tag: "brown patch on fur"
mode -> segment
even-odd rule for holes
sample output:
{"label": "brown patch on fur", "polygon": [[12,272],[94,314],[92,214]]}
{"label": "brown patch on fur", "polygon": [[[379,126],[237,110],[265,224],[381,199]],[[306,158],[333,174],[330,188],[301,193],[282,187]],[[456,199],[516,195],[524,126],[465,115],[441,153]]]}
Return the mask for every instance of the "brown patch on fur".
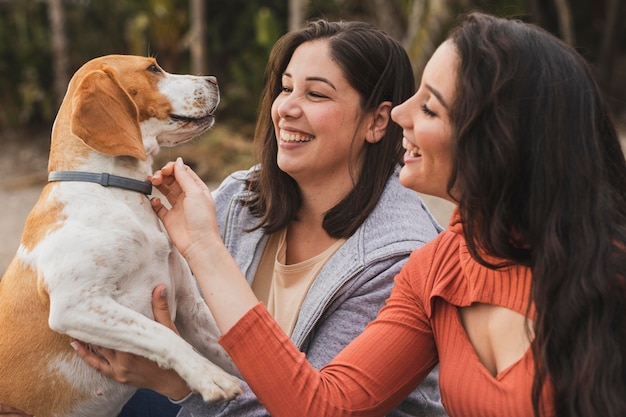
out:
{"label": "brown patch on fur", "polygon": [[[2,363],[2,376],[0,380],[0,402],[11,405],[36,416],[61,415],[68,413],[74,404],[74,398],[86,398],[89,396],[74,388],[59,371],[46,373],[47,382],[26,386],[16,381],[41,381],[42,375],[41,369],[46,369],[55,358],[64,357],[64,363],[80,360],[71,347],[69,337],[52,331],[48,325],[50,301],[43,279],[36,271],[24,264],[17,255],[7,269],[0,283],[0,323],[2,323],[2,337],[0,337],[0,363]],[[62,214],[63,205],[50,195],[54,185],[50,184],[44,188],[38,202],[28,216],[21,243],[27,250],[31,250],[49,233],[61,227],[66,217]],[[48,351],[51,355],[43,356],[32,352]],[[41,402],[33,403],[31,398],[38,398]]]}
{"label": "brown patch on fur", "polygon": [[31,250],[48,234],[61,227],[66,217],[62,212],[64,207],[62,203],[50,196],[52,190],[55,184],[49,184],[44,189],[37,203],[27,218],[21,243],[26,249]]}
{"label": "brown patch on fur", "polygon": [[65,98],[53,127],[49,166],[49,170],[70,170],[86,158],[91,148],[106,154],[117,156],[127,155],[144,161],[146,157],[141,138],[139,123],[153,117],[163,120],[168,118],[172,110],[171,103],[157,88],[157,84],[163,76],[150,68],[159,66],[153,58],[121,55],[110,55],[90,61],[78,70],[72,78]]}
{"label": "brown patch on fur", "polygon": [[[70,338],[52,331],[48,326],[49,299],[46,290],[41,287],[37,272],[25,266],[17,256],[10,265],[0,283],[0,323],[2,323],[2,337],[0,337],[0,362],[3,366],[0,382],[0,402],[11,405],[38,417],[66,414],[71,408],[76,397],[88,397],[77,390],[60,373],[52,373],[47,382],[41,383],[42,374],[39,370],[47,368],[53,356],[65,356],[67,361],[79,359],[70,346]],[[15,381],[39,381],[39,383],[28,386],[25,391],[25,385]],[[51,356],[43,357],[32,352],[52,351]],[[32,403],[32,398],[40,399],[38,403]],[[17,334],[20,339],[14,339]]]}
{"label": "brown patch on fur", "polygon": [[106,67],[102,70],[96,70],[88,73],[81,81],[72,99],[72,106],[73,110],[70,121],[70,129],[72,134],[80,138],[85,144],[99,152],[114,156],[131,156],[145,161],[146,157],[143,145],[139,123],[139,115],[137,107],[131,98],[120,85],[115,72],[111,69]]}

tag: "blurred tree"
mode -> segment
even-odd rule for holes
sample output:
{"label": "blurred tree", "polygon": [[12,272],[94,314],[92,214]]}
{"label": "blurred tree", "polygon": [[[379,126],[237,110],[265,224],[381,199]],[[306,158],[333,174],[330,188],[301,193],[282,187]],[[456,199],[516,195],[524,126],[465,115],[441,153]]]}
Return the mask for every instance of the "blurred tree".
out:
{"label": "blurred tree", "polygon": [[232,0],[219,6],[208,10],[207,23],[207,41],[210,72],[218,77],[223,94],[218,116],[220,120],[235,123],[238,127],[251,125],[256,117],[256,110],[264,80],[264,72],[269,52],[274,43],[287,29],[287,2],[283,0],[257,0],[253,2],[246,0]]}
{"label": "blurred tree", "polygon": [[207,62],[206,55],[207,51],[206,42],[206,22],[205,18],[206,2],[205,0],[190,0],[190,12],[192,21],[191,26],[190,43],[191,61],[192,73],[197,74],[207,74]]}
{"label": "blurred tree", "polygon": [[174,71],[179,67],[181,61],[187,62],[186,71],[190,72],[189,47],[189,43],[186,41],[190,23],[190,9],[187,1],[175,0],[148,0],[148,11],[149,21],[147,34],[152,49],[159,54],[155,56],[164,68]]}
{"label": "blurred tree", "polygon": [[305,11],[309,0],[289,0],[289,16],[288,29],[291,31],[299,28],[303,26],[305,19]]}
{"label": "blurred tree", "polygon": [[[619,57],[620,38],[622,42],[621,47],[624,48],[625,29],[624,21],[626,20],[626,6],[622,0],[607,0],[605,8],[605,22],[599,54],[597,61],[599,66],[598,76],[600,84],[603,85],[606,91],[612,91],[614,88],[614,75],[615,63]],[[621,88],[626,89],[626,85],[624,82],[624,68],[622,67],[619,79],[622,83]],[[624,102],[625,97],[621,96],[619,99]]]}
{"label": "blurred tree", "polygon": [[67,85],[69,81],[68,56],[67,39],[64,28],[65,26],[65,13],[62,0],[48,0],[48,19],[50,24],[52,51],[52,57],[54,65],[54,89],[53,91],[56,104],[60,105],[66,90]]}
{"label": "blurred tree", "polygon": [[559,30],[562,39],[566,42],[571,45],[575,45],[575,38],[573,24],[572,12],[568,0],[554,0],[555,7],[557,11]]}
{"label": "blurred tree", "polygon": [[422,71],[428,60],[437,47],[444,39],[447,31],[457,13],[467,6],[469,2],[464,0],[445,0],[437,1],[413,0],[407,2],[407,19],[406,30],[401,39],[403,44],[408,52],[414,67],[414,71],[418,80]]}
{"label": "blurred tree", "polygon": [[413,64],[416,78],[418,78],[426,62],[435,49],[443,39],[455,16],[460,12],[472,6],[472,0],[310,0],[308,17],[321,16],[336,19],[340,18],[364,20],[373,23],[402,43],[407,51]]}
{"label": "blurred tree", "polygon": [[43,3],[27,1],[25,2],[8,2],[0,3],[0,95],[2,102],[0,109],[0,128],[18,129],[34,121],[50,120],[56,109],[54,97],[49,88],[52,84],[52,73],[41,69],[50,69],[50,39],[47,21],[46,7]]}
{"label": "blurred tree", "polygon": [[[0,0],[0,129],[51,125],[58,105],[57,96],[71,73],[90,58],[111,53],[124,53],[155,56],[168,72],[211,74],[218,76],[223,98],[218,115],[221,122],[247,126],[254,122],[259,95],[263,86],[263,74],[269,51],[276,40],[291,27],[313,18],[369,20],[403,43],[412,59],[416,76],[420,74],[426,61],[443,38],[458,13],[475,8],[500,15],[515,16],[535,23],[573,43],[593,64],[600,83],[610,95],[616,112],[626,110],[626,27],[626,3],[622,0],[603,0],[596,2],[581,0],[231,0],[227,2],[209,2],[205,0]],[[63,32],[67,41],[63,45]]]}
{"label": "blurred tree", "polygon": [[[594,2],[583,0],[569,0],[568,6],[571,11],[571,37],[573,46],[587,58],[591,64],[600,85],[606,94],[615,113],[626,125],[626,57],[626,26],[622,23],[626,21],[626,3],[622,0],[605,0]],[[563,33],[563,26],[562,8],[557,7],[556,0],[547,1],[543,0],[528,0],[531,21],[564,39],[568,36]]]}

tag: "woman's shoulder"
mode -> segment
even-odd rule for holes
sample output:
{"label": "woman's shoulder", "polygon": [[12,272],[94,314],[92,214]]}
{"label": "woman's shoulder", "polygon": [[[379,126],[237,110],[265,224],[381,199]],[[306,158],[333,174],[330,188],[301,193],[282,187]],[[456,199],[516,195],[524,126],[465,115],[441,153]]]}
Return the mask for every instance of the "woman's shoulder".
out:
{"label": "woman's shoulder", "polygon": [[410,267],[426,267],[431,270],[439,265],[447,264],[451,262],[458,263],[461,249],[465,244],[458,208],[453,211],[448,227],[435,238],[422,247],[411,254],[409,262]]}
{"label": "woman's shoulder", "polygon": [[246,170],[241,170],[235,171],[228,175],[212,193],[212,195],[218,208],[224,204],[228,204],[234,197],[239,198],[243,197],[247,191],[247,181],[252,177],[253,173],[259,169],[258,164]]}
{"label": "woman's shoulder", "polygon": [[254,166],[249,169],[236,171],[227,176],[212,193],[219,227],[223,230],[228,217],[241,214],[242,205],[236,203],[244,199],[248,192],[248,180],[258,167]]}
{"label": "woman's shoulder", "polygon": [[434,239],[443,229],[438,223],[421,198],[418,193],[401,185],[397,173],[391,176],[377,205],[363,226],[368,233],[389,235],[393,240],[403,240],[416,241],[424,243]]}
{"label": "woman's shoulder", "polygon": [[431,298],[433,293],[441,291],[446,294],[459,292],[459,286],[465,286],[459,279],[463,276],[460,259],[460,250],[464,241],[462,235],[448,228],[441,233],[434,239],[422,247],[412,252],[399,279],[406,281],[413,291],[425,300]]}
{"label": "woman's shoulder", "polygon": [[421,267],[425,266],[430,269],[439,264],[444,264],[450,262],[458,262],[460,250],[464,243],[463,235],[449,228],[442,232],[435,238],[426,244],[421,248],[417,249],[411,253],[409,262],[410,267],[420,266]]}
{"label": "woman's shoulder", "polygon": [[238,189],[245,189],[246,181],[251,178],[254,173],[259,169],[259,165],[254,165],[248,169],[242,170],[238,170],[233,172],[226,177],[213,192],[214,196],[217,194],[223,193],[227,190]]}

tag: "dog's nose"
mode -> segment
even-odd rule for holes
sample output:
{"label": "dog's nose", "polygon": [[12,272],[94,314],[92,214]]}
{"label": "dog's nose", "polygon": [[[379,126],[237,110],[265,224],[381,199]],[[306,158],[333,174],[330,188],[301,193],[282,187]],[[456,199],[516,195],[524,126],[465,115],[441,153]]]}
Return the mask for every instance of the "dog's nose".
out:
{"label": "dog's nose", "polygon": [[218,84],[217,79],[215,76],[207,76],[207,81],[211,84],[217,85]]}

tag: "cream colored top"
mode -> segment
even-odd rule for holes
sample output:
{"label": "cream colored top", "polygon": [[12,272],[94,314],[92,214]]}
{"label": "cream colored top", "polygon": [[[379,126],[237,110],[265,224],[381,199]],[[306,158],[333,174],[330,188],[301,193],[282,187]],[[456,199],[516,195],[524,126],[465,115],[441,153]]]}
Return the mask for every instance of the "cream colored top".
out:
{"label": "cream colored top", "polygon": [[329,258],[339,249],[346,239],[340,239],[324,251],[305,261],[289,265],[285,265],[286,253],[286,228],[270,236],[259,264],[252,286],[253,291],[259,300],[265,304],[270,313],[287,335],[291,335],[297,319],[301,305],[310,287]]}

